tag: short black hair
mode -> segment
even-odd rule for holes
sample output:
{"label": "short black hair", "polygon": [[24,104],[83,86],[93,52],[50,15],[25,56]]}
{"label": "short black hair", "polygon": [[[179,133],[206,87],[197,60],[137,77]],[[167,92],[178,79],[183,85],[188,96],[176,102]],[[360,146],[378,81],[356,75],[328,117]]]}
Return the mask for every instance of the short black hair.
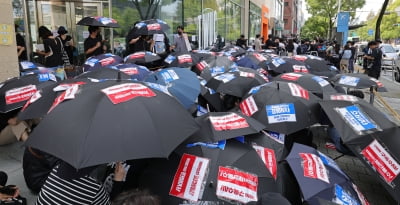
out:
{"label": "short black hair", "polygon": [[260,34],[256,34],[256,38],[259,38],[261,35]]}
{"label": "short black hair", "polygon": [[90,26],[89,25],[88,30],[90,34],[98,30],[100,28],[97,26]]}
{"label": "short black hair", "polygon": [[40,26],[38,29],[39,37],[41,37],[43,39],[47,39],[48,37],[53,35],[51,31],[46,27],[44,26]]}
{"label": "short black hair", "polygon": [[242,34],[241,33],[240,38],[244,38],[246,37]]}
{"label": "short black hair", "polygon": [[184,30],[184,26],[180,25],[176,27],[178,28],[176,29],[180,29]]}

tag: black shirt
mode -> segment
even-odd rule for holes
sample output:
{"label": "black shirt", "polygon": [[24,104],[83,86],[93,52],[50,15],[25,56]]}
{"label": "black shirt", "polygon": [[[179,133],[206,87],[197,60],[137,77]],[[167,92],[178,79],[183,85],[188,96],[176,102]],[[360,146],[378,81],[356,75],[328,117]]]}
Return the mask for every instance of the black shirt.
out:
{"label": "black shirt", "polygon": [[[102,43],[102,37],[103,36],[99,35],[95,38],[93,38],[89,36],[84,42],[84,50],[85,52],[91,48],[95,47],[98,42]],[[86,58],[90,58],[88,57],[99,55],[103,53],[103,50],[101,45],[99,48],[98,48],[93,52],[89,54],[86,54]]]}
{"label": "black shirt", "polygon": [[27,56],[26,47],[25,41],[22,35],[18,33],[16,35],[16,42],[17,46],[20,46],[25,48],[25,49],[18,58],[19,61],[23,61],[27,60]]}
{"label": "black shirt", "polygon": [[45,64],[46,67],[55,67],[63,65],[63,63],[61,49],[62,48],[61,41],[52,38],[48,38],[43,40],[45,51],[47,53],[51,52],[49,56],[46,57]]}
{"label": "black shirt", "polygon": [[64,49],[66,52],[68,56],[70,62],[72,65],[73,53],[73,46],[69,45],[70,44],[66,43],[72,40],[72,37],[68,35],[67,35],[65,39],[63,40],[60,36],[58,37],[62,42],[63,46],[64,44]]}
{"label": "black shirt", "polygon": [[128,54],[130,54],[141,51],[150,51],[150,44],[143,38],[141,36],[137,42],[133,44],[129,44],[129,47]]}
{"label": "black shirt", "polygon": [[246,39],[239,39],[241,38],[237,39],[236,44],[236,45],[245,49],[247,49],[247,44],[246,46],[247,42]]}

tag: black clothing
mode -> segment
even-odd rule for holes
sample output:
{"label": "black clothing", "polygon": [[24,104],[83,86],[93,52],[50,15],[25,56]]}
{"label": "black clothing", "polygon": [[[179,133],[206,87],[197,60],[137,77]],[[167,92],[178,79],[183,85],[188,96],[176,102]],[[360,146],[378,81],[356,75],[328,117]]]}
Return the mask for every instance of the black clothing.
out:
{"label": "black clothing", "polygon": [[143,51],[150,51],[150,44],[143,38],[141,36],[137,42],[133,44],[129,44],[129,41],[128,44],[128,55],[136,52]]}
{"label": "black clothing", "polygon": [[236,45],[236,46],[243,47],[241,48],[247,49],[247,43],[246,39],[243,39],[239,38],[238,40],[237,38]]}
{"label": "black clothing", "polygon": [[[84,44],[84,52],[85,52],[91,48],[95,47],[98,42],[102,43],[102,37],[103,36],[99,35],[95,38],[89,37],[85,39]],[[90,58],[88,57],[99,55],[103,53],[103,50],[101,45],[100,47],[95,50],[91,53],[90,54],[86,54],[86,58]]]}
{"label": "black clothing", "polygon": [[45,49],[45,53],[49,53],[50,51],[50,55],[45,57],[45,66],[48,67],[54,67],[61,66],[64,64],[62,59],[61,46],[62,46],[60,41],[56,39],[48,38],[43,40],[44,48]]}
{"label": "black clothing", "polygon": [[57,37],[61,40],[64,47],[64,49],[66,52],[68,56],[70,63],[73,64],[73,48],[75,48],[67,43],[68,42],[72,40],[72,37],[68,35],[67,35],[64,41],[61,37]]}
{"label": "black clothing", "polygon": [[287,52],[293,52],[294,50],[294,44],[288,44],[286,47]]}
{"label": "black clothing", "polygon": [[27,56],[26,45],[25,41],[22,35],[18,33],[16,35],[16,42],[17,46],[20,46],[25,48],[25,49],[18,58],[19,61],[22,62],[20,61],[25,61],[27,60]]}
{"label": "black clothing", "polygon": [[275,49],[271,47],[276,47],[277,49],[278,45],[276,45],[276,43],[270,39],[267,40],[265,45],[266,49]]}
{"label": "black clothing", "polygon": [[381,71],[381,67],[382,53],[381,49],[377,48],[376,48],[374,49],[373,49],[371,54],[369,55],[373,57],[374,57],[373,63],[372,67],[368,69],[368,76],[378,79],[379,79]]}
{"label": "black clothing", "polygon": [[4,129],[7,125],[8,127],[8,121],[9,119],[17,116],[19,111],[21,110],[19,109],[18,109],[5,113],[0,113],[0,131]]}
{"label": "black clothing", "polygon": [[0,172],[0,186],[5,186],[7,182],[8,178],[8,176],[5,172],[1,171]]}
{"label": "black clothing", "polygon": [[35,193],[39,193],[41,189],[47,178],[53,169],[60,161],[59,159],[41,151],[28,147],[24,150],[23,161],[23,174],[27,185],[30,190]]}

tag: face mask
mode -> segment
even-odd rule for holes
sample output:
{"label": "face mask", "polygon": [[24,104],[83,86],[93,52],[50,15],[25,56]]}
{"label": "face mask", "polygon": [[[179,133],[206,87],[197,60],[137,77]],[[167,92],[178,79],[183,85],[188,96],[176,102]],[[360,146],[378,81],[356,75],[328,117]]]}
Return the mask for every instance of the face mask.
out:
{"label": "face mask", "polygon": [[181,35],[182,33],[182,31],[178,31],[178,34]]}

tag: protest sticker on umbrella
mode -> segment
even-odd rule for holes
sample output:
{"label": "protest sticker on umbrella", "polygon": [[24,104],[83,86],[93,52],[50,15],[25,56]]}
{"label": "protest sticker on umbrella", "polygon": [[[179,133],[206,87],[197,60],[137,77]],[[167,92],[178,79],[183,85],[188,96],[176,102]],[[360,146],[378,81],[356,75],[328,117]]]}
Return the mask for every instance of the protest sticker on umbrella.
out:
{"label": "protest sticker on umbrella", "polygon": [[248,116],[252,116],[254,113],[258,111],[258,109],[253,97],[254,96],[251,96],[247,98],[242,102],[240,104],[240,108],[242,112],[243,113]]}
{"label": "protest sticker on umbrella", "polygon": [[112,64],[116,62],[116,59],[112,57],[108,57],[100,60],[99,61],[101,65],[102,66],[106,66]]}
{"label": "protest sticker on umbrella", "polygon": [[266,110],[269,124],[279,123],[284,122],[296,122],[296,115],[295,108],[293,103],[286,103],[284,104],[267,105],[266,107]]}
{"label": "protest sticker on umbrella", "polygon": [[135,59],[144,58],[145,56],[145,52],[137,52],[135,53],[130,55],[129,58],[130,59]]}
{"label": "protest sticker on umbrella", "polygon": [[283,59],[279,58],[273,58],[272,63],[275,67],[279,67],[281,65],[286,63]]}
{"label": "protest sticker on umbrella", "polygon": [[245,204],[249,202],[258,200],[257,194],[258,182],[258,178],[256,175],[249,173],[226,167],[220,166],[219,168],[217,180],[217,186],[216,195],[220,198],[227,200],[237,201]]}
{"label": "protest sticker on umbrella", "polygon": [[295,55],[293,58],[298,61],[300,61],[305,62],[303,61],[307,60],[307,56]]}
{"label": "protest sticker on umbrella", "polygon": [[139,73],[138,69],[134,67],[130,67],[126,68],[123,68],[119,70],[121,71],[128,75],[135,75]]}
{"label": "protest sticker on umbrella", "polygon": [[375,140],[366,147],[361,151],[361,153],[367,160],[383,178],[389,185],[399,174],[400,172],[400,165],[398,161],[392,157],[390,153],[388,153],[386,149],[376,140]]}
{"label": "protest sticker on umbrella", "polygon": [[360,80],[360,78],[351,76],[348,76],[342,75],[338,83],[344,85],[352,86],[356,87]]}
{"label": "protest sticker on umbrella", "polygon": [[225,72],[225,67],[223,66],[217,66],[210,68],[210,72],[212,76],[214,76]]}
{"label": "protest sticker on umbrella", "polygon": [[261,61],[266,61],[267,59],[262,55],[258,53],[253,53],[253,55],[258,61],[263,62]]}
{"label": "protest sticker on umbrella", "polygon": [[349,193],[340,186],[341,185],[335,184],[335,199],[333,199],[333,202],[340,204],[355,204],[353,205],[359,204],[358,200],[356,199]]}
{"label": "protest sticker on umbrella", "polygon": [[337,94],[339,95],[332,95],[330,96],[330,100],[346,101],[353,102],[357,102],[358,100],[359,99],[355,96],[351,95]]}
{"label": "protest sticker on umbrella", "polygon": [[352,182],[352,186],[354,190],[355,190],[357,194],[359,199],[360,199],[361,205],[370,205],[366,198],[361,192],[357,186],[353,183]]}
{"label": "protest sticker on umbrella", "polygon": [[308,73],[309,72],[307,68],[305,66],[301,65],[293,65],[292,68],[293,66],[293,71],[296,72]]}
{"label": "protest sticker on umbrella", "polygon": [[246,120],[246,119],[242,117],[235,113],[229,113],[231,114],[220,116],[209,116],[209,119],[213,127],[216,131],[231,130],[244,128],[249,127],[249,125]]}
{"label": "protest sticker on umbrella", "polygon": [[380,89],[380,87],[384,87],[383,83],[378,80],[375,78],[370,78],[370,80],[374,81]]}
{"label": "protest sticker on umbrella", "polygon": [[299,155],[302,159],[303,173],[305,177],[313,178],[316,179],[329,183],[329,179],[327,174],[327,170],[322,161],[317,155],[310,153],[299,153]]}
{"label": "protest sticker on umbrella", "polygon": [[311,78],[318,83],[321,87],[325,87],[325,86],[329,85],[329,82],[321,77],[319,76],[315,76]]}
{"label": "protest sticker on umbrella", "polygon": [[246,72],[242,71],[239,72],[239,73],[241,77],[245,77],[254,78],[255,77],[255,73]]}
{"label": "protest sticker on umbrella", "polygon": [[170,55],[166,58],[165,58],[164,62],[169,63],[167,64],[171,64],[176,58],[175,56],[171,55]]}
{"label": "protest sticker on umbrella", "polygon": [[282,79],[288,80],[291,81],[297,81],[300,77],[304,76],[302,74],[290,73],[286,73],[284,74],[283,74],[279,77]]}
{"label": "protest sticker on umbrella", "polygon": [[210,67],[209,66],[206,61],[203,61],[199,62],[197,65],[196,63],[196,67],[200,72],[203,71],[206,67]]}
{"label": "protest sticker on umbrella", "polygon": [[192,61],[193,61],[191,56],[188,54],[183,54],[185,55],[181,55],[176,58],[178,58],[178,62],[181,64],[186,63],[192,63]]}
{"label": "protest sticker on umbrella", "polygon": [[292,83],[288,83],[288,85],[290,89],[292,96],[295,96],[303,98],[309,100],[309,92],[305,89],[299,85]]}
{"label": "protest sticker on umbrella", "polygon": [[215,79],[224,82],[222,83],[226,83],[234,79],[235,77],[235,75],[231,73],[224,73],[220,75],[214,77]]}
{"label": "protest sticker on umbrella", "polygon": [[149,88],[141,84],[137,83],[123,83],[125,84],[121,84],[102,89],[102,92],[106,94],[106,95],[110,100],[113,104],[117,104],[128,101],[134,98],[139,97],[153,97],[157,95]]}
{"label": "protest sticker on umbrella", "polygon": [[336,111],[355,132],[360,135],[365,132],[368,131],[376,131],[381,130],[377,124],[366,114],[361,110],[361,108],[355,105],[351,105],[353,106],[349,106],[341,108],[335,108]]}
{"label": "protest sticker on umbrella", "polygon": [[256,145],[253,145],[253,147],[264,163],[271,174],[274,178],[275,180],[277,177],[277,164],[275,152],[273,149],[271,149]]}
{"label": "protest sticker on umbrella", "polygon": [[200,157],[193,155],[188,154],[184,154],[181,159],[177,170],[175,174],[169,194],[177,197],[196,202],[201,199],[204,188],[204,184],[206,177],[208,173],[209,165],[209,159]]}
{"label": "protest sticker on umbrella", "polygon": [[147,28],[149,31],[153,30],[157,31],[161,30],[161,25],[159,23],[155,23],[153,24],[149,24],[148,23]]}
{"label": "protest sticker on umbrella", "polygon": [[21,87],[11,89],[7,91],[6,90],[5,97],[6,103],[7,105],[21,102],[29,99],[32,95],[36,93],[37,89],[35,85],[29,85]]}
{"label": "protest sticker on umbrella", "polygon": [[89,66],[94,67],[97,62],[98,64],[99,60],[100,59],[93,58],[89,58],[89,60],[88,58],[84,64],[89,65]]}
{"label": "protest sticker on umbrella", "polygon": [[179,78],[179,77],[175,71],[173,70],[163,70],[159,72],[161,73],[160,74],[166,83],[172,82],[172,81],[180,79]]}
{"label": "protest sticker on umbrella", "polygon": [[32,103],[33,103],[42,97],[41,92],[40,90],[37,90],[30,98],[25,104],[22,108],[21,111],[23,111]]}
{"label": "protest sticker on umbrella", "polygon": [[65,100],[68,99],[73,99],[75,98],[75,94],[77,93],[79,89],[79,85],[78,84],[74,84],[76,85],[73,85],[67,89],[60,95],[55,99],[53,103],[48,112],[48,113],[52,111],[55,107]]}

